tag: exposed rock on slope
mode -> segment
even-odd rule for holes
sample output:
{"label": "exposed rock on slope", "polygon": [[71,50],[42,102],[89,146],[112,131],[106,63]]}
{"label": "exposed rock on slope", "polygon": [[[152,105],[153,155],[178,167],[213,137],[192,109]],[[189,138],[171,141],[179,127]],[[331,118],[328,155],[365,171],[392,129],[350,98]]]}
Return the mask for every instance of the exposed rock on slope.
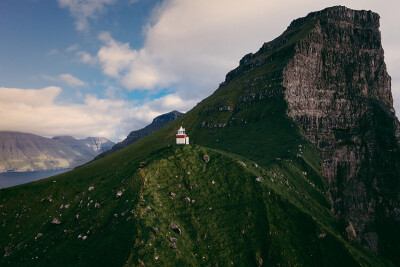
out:
{"label": "exposed rock on slope", "polygon": [[[400,166],[400,155],[399,142],[396,138],[396,130],[399,124],[394,112],[390,84],[390,77],[386,71],[379,27],[379,15],[370,11],[355,11],[341,6],[310,14],[307,17],[293,21],[289,29],[301,23],[312,21],[314,26],[302,40],[296,44],[295,54],[283,72],[283,84],[286,88],[285,97],[289,105],[288,115],[301,124],[308,138],[320,149],[322,162],[322,172],[329,182],[331,199],[335,213],[339,219],[352,223],[357,233],[357,239],[374,251],[398,249],[398,239],[400,208],[399,198]],[[397,229],[392,227],[397,224]]]}
{"label": "exposed rock on slope", "polygon": [[4,172],[9,170],[18,171],[34,171],[72,168],[81,165],[91,160],[101,152],[111,147],[114,143],[104,138],[89,138],[82,140],[78,140],[72,137],[67,136],[63,137],[56,137],[52,139],[47,138],[27,133],[11,132],[0,132],[0,172]]}

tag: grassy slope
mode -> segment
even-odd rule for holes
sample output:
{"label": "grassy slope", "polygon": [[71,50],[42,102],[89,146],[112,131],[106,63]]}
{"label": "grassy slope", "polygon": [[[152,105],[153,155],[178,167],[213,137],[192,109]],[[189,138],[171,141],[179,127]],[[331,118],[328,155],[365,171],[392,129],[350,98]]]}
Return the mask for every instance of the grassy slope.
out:
{"label": "grassy slope", "polygon": [[[119,167],[107,164],[115,161],[118,155],[105,158],[94,171],[92,166],[86,166],[65,174],[41,181],[0,191],[1,195],[1,218],[5,225],[0,234],[1,247],[10,246],[10,255],[0,260],[0,265],[19,263],[29,265],[121,265],[142,262],[146,264],[175,265],[181,263],[187,265],[221,264],[255,264],[257,256],[270,264],[331,265],[337,264],[356,265],[383,265],[381,261],[371,253],[344,240],[341,231],[330,212],[329,202],[324,193],[326,189],[317,167],[306,163],[314,154],[312,147],[306,146],[301,160],[269,164],[268,168],[256,167],[255,163],[239,156],[228,153],[196,146],[168,146],[142,157],[144,168],[138,168],[141,162],[125,160]],[[168,229],[171,222],[177,224],[182,230],[181,236]],[[178,238],[176,250],[169,247],[169,237]],[[55,216],[62,222],[59,226],[50,224]],[[205,153],[212,159],[207,164],[201,159]],[[184,201],[184,196],[196,201],[189,204]],[[71,204],[68,209],[59,209],[61,204]],[[86,240],[78,239],[79,234],[89,236]],[[153,226],[160,230],[157,236],[152,231]],[[40,200],[51,195],[52,202]],[[115,197],[118,191],[124,191],[120,198]],[[34,239],[39,232],[44,234],[41,238]],[[88,186],[95,186],[94,190],[88,192]],[[169,197],[171,192],[177,195],[173,198]],[[99,208],[94,207],[96,202],[101,204]],[[261,182],[256,181],[255,177],[261,177]],[[323,233],[327,234],[323,238],[318,236]],[[159,255],[159,259],[155,260],[155,255]]]}
{"label": "grassy slope", "polygon": [[[196,146],[172,147],[162,152],[158,160],[154,160],[137,174],[144,182],[140,207],[140,227],[141,231],[128,263],[143,262],[147,265],[215,265],[255,265],[258,257],[269,265],[353,265],[382,265],[381,261],[371,253],[344,240],[330,212],[330,205],[323,192],[324,185],[317,186],[309,180],[318,178],[318,174],[312,172],[302,175],[300,170],[304,167],[294,162],[287,162],[271,165],[265,169],[250,161],[238,156]],[[182,231],[181,235],[172,231],[168,226],[172,223],[178,225]],[[170,248],[170,237],[177,238],[177,249]],[[206,154],[210,156],[210,162],[205,163],[202,158]],[[183,200],[188,196],[193,203],[188,203]],[[153,232],[154,226],[159,229],[158,235]],[[286,184],[285,179],[290,177],[291,181]],[[176,193],[175,197],[171,197],[170,192]],[[257,177],[261,177],[261,182],[257,181]],[[320,237],[323,232],[326,236]]]}
{"label": "grassy slope", "polygon": [[[267,60],[269,64],[241,69],[242,74],[231,80],[185,115],[151,135],[120,151],[64,174],[37,182],[0,191],[0,221],[3,225],[0,232],[0,250],[10,251],[10,256],[0,258],[0,265],[20,263],[44,265],[131,265],[142,261],[148,265],[155,262],[155,254],[159,255],[159,264],[176,265],[182,262],[186,265],[221,264],[255,264],[258,256],[267,264],[300,265],[384,265],[375,255],[342,238],[343,228],[335,223],[326,193],[326,183],[321,176],[319,159],[315,148],[305,141],[299,128],[285,115],[287,106],[282,93],[273,93],[263,99],[257,96],[263,92],[279,92],[284,89],[279,85],[281,70],[292,55],[294,44],[313,24],[304,24],[283,34],[288,41],[283,45],[256,56],[253,60]],[[195,144],[205,146],[167,147],[173,144],[176,131],[181,124],[185,126]],[[168,229],[169,223],[176,223],[182,230],[180,237]],[[178,238],[177,249],[169,248],[169,236]],[[187,204],[181,199],[187,196],[194,199],[195,203]],[[206,153],[212,157],[206,165],[201,158]],[[57,216],[63,223],[57,226],[50,223]],[[58,210],[61,204],[70,204],[69,209]],[[208,127],[203,125],[226,124],[226,127]],[[51,194],[53,202],[40,201]],[[153,226],[159,229],[158,236],[151,232]],[[121,198],[116,198],[116,192],[125,190]],[[78,234],[89,236],[86,240],[78,239]],[[35,242],[35,237],[39,232],[45,234]],[[188,184],[197,184],[192,190],[187,189]],[[177,194],[173,200],[169,196],[171,191]],[[256,181],[255,177],[262,177],[262,183]],[[138,168],[144,160],[147,166]],[[88,191],[89,186],[95,186],[94,191]],[[101,204],[100,208],[93,207],[96,202]],[[228,105],[230,110],[220,110]],[[323,233],[327,235],[323,238],[317,237]],[[237,161],[245,162],[246,168]]]}

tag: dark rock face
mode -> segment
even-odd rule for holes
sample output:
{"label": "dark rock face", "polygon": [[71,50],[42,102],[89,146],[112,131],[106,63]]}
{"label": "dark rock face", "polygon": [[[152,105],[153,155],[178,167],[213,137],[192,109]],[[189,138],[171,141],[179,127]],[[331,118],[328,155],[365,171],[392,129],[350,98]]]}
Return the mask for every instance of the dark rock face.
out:
{"label": "dark rock face", "polygon": [[314,23],[312,29],[295,45],[295,54],[283,71],[283,84],[286,89],[285,95],[288,105],[288,115],[301,125],[308,139],[317,145],[321,154],[323,174],[330,184],[330,195],[334,211],[339,220],[352,224],[357,234],[357,240],[371,249],[400,262],[398,255],[400,238],[400,155],[399,122],[394,113],[391,91],[391,79],[386,70],[379,28],[379,15],[370,11],[356,11],[341,7],[333,7],[294,21],[288,29],[295,27],[303,23]]}
{"label": "dark rock face", "polygon": [[150,134],[169,123],[175,120],[180,117],[183,113],[176,111],[171,111],[173,112],[166,113],[154,118],[151,124],[139,130],[133,131],[128,135],[126,139],[121,142],[116,144],[112,149],[113,150],[118,150],[123,148]]}
{"label": "dark rock face", "polygon": [[183,115],[184,114],[178,111],[173,111],[168,113],[159,116],[153,119],[152,123],[145,127],[139,130],[133,131],[129,134],[125,140],[114,145],[111,150],[110,150],[105,153],[101,154],[96,158],[100,158],[126,147],[132,144],[140,139],[145,137],[149,135],[155,131],[159,129]]}

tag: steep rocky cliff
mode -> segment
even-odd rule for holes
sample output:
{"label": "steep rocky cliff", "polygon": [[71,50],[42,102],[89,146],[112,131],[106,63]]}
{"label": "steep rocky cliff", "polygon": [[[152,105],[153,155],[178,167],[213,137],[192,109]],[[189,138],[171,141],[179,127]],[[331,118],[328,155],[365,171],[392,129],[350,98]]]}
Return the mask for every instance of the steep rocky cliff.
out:
{"label": "steep rocky cliff", "polygon": [[[379,15],[370,11],[355,11],[342,6],[337,6],[311,13],[303,18],[295,19],[281,36],[263,45],[256,53],[249,53],[241,59],[238,67],[228,73],[225,80],[214,94],[221,96],[213,106],[208,104],[201,114],[209,117],[197,126],[206,129],[209,135],[204,143],[208,146],[227,147],[220,139],[226,139],[223,133],[229,131],[226,127],[246,125],[251,129],[252,124],[278,116],[282,109],[262,110],[272,100],[278,108],[282,96],[288,106],[283,108],[288,116],[300,125],[306,138],[317,146],[322,164],[322,173],[329,183],[329,196],[331,200],[334,214],[349,232],[349,239],[356,239],[365,246],[400,263],[400,177],[400,131],[399,122],[395,115],[391,90],[391,79],[386,70],[379,26]],[[258,154],[258,163],[266,159],[258,149],[263,139],[259,133],[254,140],[245,140],[251,148],[248,152],[239,152],[240,143],[233,141],[229,144],[229,148],[233,153]],[[210,135],[217,136],[216,140],[211,140]],[[287,155],[275,155],[283,158]],[[278,142],[273,139],[268,142]]]}
{"label": "steep rocky cliff", "polygon": [[315,26],[295,45],[295,54],[283,71],[283,84],[286,89],[285,96],[289,106],[288,115],[301,125],[307,137],[319,148],[322,161],[322,171],[330,185],[330,196],[336,216],[345,223],[352,223],[357,234],[357,240],[372,250],[392,254],[399,249],[400,206],[399,202],[400,162],[400,152],[398,135],[399,123],[394,112],[391,91],[391,80],[386,70],[379,28],[379,15],[370,11],[355,11],[340,6],[309,14],[307,17],[293,21],[288,30],[300,24],[312,22]]}

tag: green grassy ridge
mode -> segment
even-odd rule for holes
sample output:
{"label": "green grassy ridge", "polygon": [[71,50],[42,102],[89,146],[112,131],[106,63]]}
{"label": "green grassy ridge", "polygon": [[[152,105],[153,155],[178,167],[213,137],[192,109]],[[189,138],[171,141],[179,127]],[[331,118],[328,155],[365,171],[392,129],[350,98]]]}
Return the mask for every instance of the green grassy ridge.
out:
{"label": "green grassy ridge", "polygon": [[[344,240],[340,228],[330,210],[329,202],[317,186],[312,186],[300,171],[305,166],[292,162],[273,164],[265,169],[242,157],[197,146],[176,146],[170,148],[135,175],[144,181],[139,219],[140,231],[128,264],[143,263],[150,266],[203,265],[256,265],[256,258],[260,258],[268,265],[293,265],[334,266],[383,265],[380,260],[370,252]],[[172,231],[168,226],[172,223],[178,225],[182,231],[181,235]],[[177,249],[170,248],[170,237],[177,238]],[[210,162],[205,163],[201,157],[206,154],[210,156]],[[285,176],[290,180],[289,186],[285,184]],[[183,201],[188,196],[193,203]],[[158,235],[154,232],[153,228],[158,228]],[[261,182],[256,181],[257,176],[261,178]],[[171,198],[171,192],[177,195]],[[318,237],[324,233],[325,237]]]}

